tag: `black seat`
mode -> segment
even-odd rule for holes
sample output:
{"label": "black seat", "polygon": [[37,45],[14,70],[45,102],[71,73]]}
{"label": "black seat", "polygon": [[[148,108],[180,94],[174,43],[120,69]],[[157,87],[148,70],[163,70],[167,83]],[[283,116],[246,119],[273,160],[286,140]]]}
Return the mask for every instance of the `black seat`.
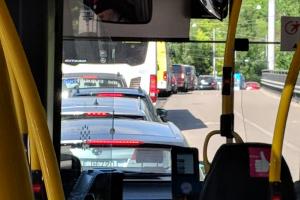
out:
{"label": "black seat", "polygon": [[81,165],[80,160],[76,157],[70,154],[61,154],[61,168],[60,170],[63,188],[64,190],[65,198],[68,199],[68,197],[73,188],[77,181],[81,173]]}
{"label": "black seat", "polygon": [[[266,172],[260,168],[255,168],[255,163],[258,159],[257,165],[259,165],[260,160],[269,159],[269,153],[272,145],[256,143],[244,143],[242,144],[225,144],[220,147],[214,157],[210,170],[205,179],[201,194],[201,200],[270,200],[269,191],[268,172]],[[281,182],[282,200],[295,200],[295,195],[293,181],[288,167],[284,159],[282,159]]]}

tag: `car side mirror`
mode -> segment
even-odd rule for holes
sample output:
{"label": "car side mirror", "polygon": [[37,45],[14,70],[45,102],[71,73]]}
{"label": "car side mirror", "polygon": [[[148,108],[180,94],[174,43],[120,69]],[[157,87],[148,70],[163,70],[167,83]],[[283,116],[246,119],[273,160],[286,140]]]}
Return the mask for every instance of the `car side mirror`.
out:
{"label": "car side mirror", "polygon": [[167,122],[168,121],[167,117],[168,115],[168,111],[164,109],[159,108],[157,109],[156,110],[158,115],[162,120],[163,122]]}

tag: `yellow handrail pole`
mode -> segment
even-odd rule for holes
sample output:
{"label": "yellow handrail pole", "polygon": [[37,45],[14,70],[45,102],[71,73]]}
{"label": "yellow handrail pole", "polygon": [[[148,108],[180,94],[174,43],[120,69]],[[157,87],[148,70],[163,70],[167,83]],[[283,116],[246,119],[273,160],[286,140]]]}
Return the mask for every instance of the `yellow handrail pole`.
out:
{"label": "yellow handrail pole", "polygon": [[287,76],[284,87],[282,92],[279,106],[275,126],[272,147],[270,164],[269,181],[272,182],[280,182],[281,166],[281,162],[282,148],[284,137],[285,128],[289,110],[290,105],[292,98],[295,85],[296,84],[300,68],[300,41],[297,45],[296,53],[295,51]]}
{"label": "yellow handrail pole", "polygon": [[31,119],[30,116],[26,115],[28,116],[27,118],[29,122],[29,155],[30,167],[32,171],[41,170],[41,167],[37,151],[37,148],[35,143],[34,136],[33,131],[34,133],[34,127],[32,127],[32,124],[34,124]]}
{"label": "yellow handrail pole", "polygon": [[[232,68],[232,72],[234,72],[234,56],[235,48],[234,50],[235,43],[235,39],[237,26],[242,0],[234,0],[230,2],[232,2],[231,13],[230,11],[228,30],[226,42],[224,57],[224,67],[230,67]],[[229,95],[222,95],[222,114],[232,114],[234,110],[233,104],[234,102],[233,84],[232,82],[231,89],[231,94]]]}
{"label": "yellow handrail pole", "polygon": [[224,59],[223,72],[222,101],[222,105],[221,126],[220,128],[222,136],[226,136],[226,143],[233,143],[234,121],[234,105],[233,74],[235,69],[234,64],[235,42],[235,38],[237,26],[242,0],[231,0],[231,8],[229,14],[229,20],[227,36],[225,48]]}
{"label": "yellow handrail pole", "polygon": [[[17,85],[16,81],[11,68],[8,68],[10,80],[10,82],[12,90],[13,98],[16,111],[17,121],[18,119],[19,130],[22,136],[27,135],[28,135],[28,133],[32,132],[32,130],[28,132],[27,123],[24,107],[23,101],[22,101],[19,89]],[[40,166],[39,162],[38,157],[34,143],[34,142],[31,142],[30,145],[29,155],[27,155],[29,159],[30,165],[31,170],[40,170]],[[28,137],[32,137],[32,133],[31,135]],[[33,139],[29,140],[33,141]]]}
{"label": "yellow handrail pole", "polygon": [[20,92],[18,87],[14,76],[11,68],[8,68],[9,75],[10,81],[13,97],[15,107],[16,111],[16,114],[19,126],[20,132],[22,134],[28,134],[28,131],[26,118],[25,114],[24,105],[21,97]]}
{"label": "yellow handrail pole", "polygon": [[26,159],[24,148],[21,137],[19,133],[18,124],[13,103],[10,87],[9,78],[2,47],[0,46],[0,91],[1,89],[0,96],[0,141],[0,178],[0,199],[17,199],[32,200],[34,199],[32,189],[29,173],[28,165]]}
{"label": "yellow handrail pole", "polygon": [[[32,128],[28,132],[27,122],[25,113],[24,106],[19,89],[13,73],[11,68],[8,68],[13,97],[16,110],[17,119],[18,121],[20,132],[23,135],[21,136],[28,135],[28,133],[32,133]],[[27,155],[29,159],[30,165],[31,170],[41,170],[35,145],[32,138],[31,138],[30,141],[29,155]],[[32,137],[32,134],[30,134],[29,139],[31,136]],[[28,116],[27,118],[29,120],[30,120]]]}
{"label": "yellow handrail pole", "polygon": [[32,116],[30,122],[29,122],[33,128],[33,141],[36,145],[38,154],[45,183],[47,194],[49,200],[57,200],[64,199],[64,196],[61,181],[59,170],[54,150],[46,122],[46,118],[41,101],[40,101],[36,86],[30,70],[30,68],[20,41],[12,20],[10,16],[4,0],[0,0],[0,39],[2,43],[5,55],[9,62],[17,82],[25,107],[25,112]]}

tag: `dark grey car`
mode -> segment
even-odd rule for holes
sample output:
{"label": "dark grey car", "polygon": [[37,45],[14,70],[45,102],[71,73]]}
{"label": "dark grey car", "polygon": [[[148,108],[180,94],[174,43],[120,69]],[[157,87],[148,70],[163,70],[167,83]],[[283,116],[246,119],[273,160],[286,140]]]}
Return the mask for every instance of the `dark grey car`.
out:
{"label": "dark grey car", "polygon": [[208,90],[213,90],[217,89],[217,83],[214,77],[209,75],[203,75],[198,77],[198,89],[203,90],[207,89]]}
{"label": "dark grey car", "polygon": [[108,88],[106,89],[82,89],[72,97],[62,100],[62,107],[61,137],[62,149],[62,154],[66,154],[74,156],[80,160],[83,169],[88,169],[110,167],[117,169],[141,173],[141,172],[158,173],[167,174],[170,178],[171,168],[171,158],[170,156],[171,146],[187,146],[185,139],[180,130],[172,122],[162,122],[156,112],[148,96],[142,90],[127,88]]}
{"label": "dark grey car", "polygon": [[[109,135],[109,130],[106,126],[114,126],[114,128],[118,137],[123,136],[128,139],[144,138],[141,140],[153,143],[164,141],[166,144],[175,143],[181,146],[185,146],[186,144],[184,138],[181,134],[180,130],[171,122],[163,122],[158,114],[162,112],[161,110],[156,111],[148,95],[143,91],[139,89],[125,88],[101,88],[99,89],[92,88],[88,89],[80,89],[75,91],[70,98],[62,99],[62,139],[74,140],[78,140],[78,137],[74,136],[79,132],[73,133],[69,132],[71,127],[72,131],[76,127],[80,129],[85,126],[94,127],[94,130],[97,136],[96,138],[106,138],[105,135]],[[130,136],[123,133],[134,133]],[[95,128],[97,126],[102,127],[101,129]],[[131,138],[134,134],[135,138]],[[156,136],[160,134],[160,138]]]}

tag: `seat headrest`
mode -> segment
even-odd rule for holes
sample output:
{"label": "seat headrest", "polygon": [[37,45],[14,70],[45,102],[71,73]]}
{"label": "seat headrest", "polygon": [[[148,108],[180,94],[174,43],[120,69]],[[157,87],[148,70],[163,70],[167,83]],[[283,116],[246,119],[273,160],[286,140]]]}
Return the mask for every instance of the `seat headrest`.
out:
{"label": "seat headrest", "polygon": [[[225,144],[220,147],[216,153],[211,166],[210,170],[205,179],[201,194],[201,200],[265,200],[269,199],[269,184],[268,180],[271,145],[258,143],[244,143],[242,144]],[[282,180],[282,194],[283,200],[294,200],[295,196],[293,182],[287,165],[284,159],[282,159],[281,182]]]}

